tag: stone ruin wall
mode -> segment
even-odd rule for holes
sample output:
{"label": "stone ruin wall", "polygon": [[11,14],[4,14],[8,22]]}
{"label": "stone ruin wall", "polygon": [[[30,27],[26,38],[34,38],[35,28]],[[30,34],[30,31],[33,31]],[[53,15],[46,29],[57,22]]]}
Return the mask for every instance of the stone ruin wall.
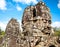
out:
{"label": "stone ruin wall", "polygon": [[[2,46],[3,47],[60,47],[60,43],[59,45],[60,42],[59,41],[58,42],[56,38],[58,37],[55,37],[51,36],[55,33],[54,32],[51,26],[52,21],[51,20],[51,16],[49,8],[48,8],[44,2],[39,2],[34,6],[30,6],[25,9],[23,14],[22,21],[22,27],[23,31],[20,30],[20,26],[18,21],[17,23],[17,20],[13,18],[11,19],[7,25],[5,32],[6,33],[3,39]],[[58,39],[58,40],[59,40],[59,39]]]}

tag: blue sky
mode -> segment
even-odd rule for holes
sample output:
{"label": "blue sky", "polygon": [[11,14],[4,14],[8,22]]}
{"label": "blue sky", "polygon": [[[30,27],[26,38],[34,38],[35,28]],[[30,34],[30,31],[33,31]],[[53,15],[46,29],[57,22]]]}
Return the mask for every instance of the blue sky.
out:
{"label": "blue sky", "polygon": [[[36,5],[34,4],[38,3],[39,0],[0,0],[0,27],[3,29],[5,29],[6,25],[11,18],[14,18],[17,19],[20,23],[23,15],[24,9],[28,6],[32,4],[32,5]],[[52,26],[55,27],[55,26],[60,27],[60,0],[43,0],[43,3],[44,1],[49,8],[50,8],[50,12],[52,17]]]}

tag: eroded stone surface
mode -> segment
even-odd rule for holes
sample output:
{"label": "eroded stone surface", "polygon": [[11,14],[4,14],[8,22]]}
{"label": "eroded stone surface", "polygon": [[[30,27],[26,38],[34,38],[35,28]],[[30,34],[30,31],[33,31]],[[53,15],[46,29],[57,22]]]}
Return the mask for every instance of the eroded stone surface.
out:
{"label": "eroded stone surface", "polygon": [[6,30],[6,35],[5,36],[7,40],[6,40],[8,44],[7,43],[7,47],[18,47],[17,43],[18,37],[20,34],[21,36],[20,31],[20,26],[18,21],[17,23],[17,20],[13,18],[12,18],[7,25]]}
{"label": "eroded stone surface", "polygon": [[[51,26],[51,22],[52,24],[51,19],[50,10],[49,9],[44,2],[39,2],[34,6],[30,6],[26,8],[23,14],[22,21],[22,27],[23,31],[20,31],[20,27],[19,24],[16,19],[12,18],[7,25],[6,29],[5,33],[6,31],[6,34],[4,38],[6,40],[2,41],[5,43],[2,43],[6,46],[4,47],[60,47],[60,42],[58,41],[60,41],[59,37],[56,37],[52,36],[54,32]],[[57,40],[57,38],[58,38],[58,39]]]}
{"label": "eroded stone surface", "polygon": [[[57,37],[56,38],[55,37],[52,37],[53,34],[54,32],[53,29],[52,29],[51,24],[52,22],[51,22],[51,15],[50,15],[50,11],[49,9],[44,2],[38,2],[35,6],[30,6],[30,7],[28,7],[25,9],[24,14],[22,19],[22,24],[23,26],[22,27],[23,27],[23,33],[28,35],[23,35],[28,37],[29,36],[29,39],[30,37],[33,37],[30,39],[31,42],[30,43],[33,43],[31,44],[31,47],[59,47],[56,41]],[[33,40],[32,39],[33,39]],[[32,41],[31,40],[32,40]],[[33,45],[32,45],[33,44]]]}

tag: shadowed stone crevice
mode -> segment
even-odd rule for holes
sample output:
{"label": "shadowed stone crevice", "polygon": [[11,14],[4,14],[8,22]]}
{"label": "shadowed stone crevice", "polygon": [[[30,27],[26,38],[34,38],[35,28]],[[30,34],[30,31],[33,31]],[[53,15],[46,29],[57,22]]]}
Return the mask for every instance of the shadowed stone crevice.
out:
{"label": "shadowed stone crevice", "polygon": [[51,45],[48,47],[55,47],[55,45]]}
{"label": "shadowed stone crevice", "polygon": [[34,7],[33,12],[33,17],[36,17],[36,9]]}

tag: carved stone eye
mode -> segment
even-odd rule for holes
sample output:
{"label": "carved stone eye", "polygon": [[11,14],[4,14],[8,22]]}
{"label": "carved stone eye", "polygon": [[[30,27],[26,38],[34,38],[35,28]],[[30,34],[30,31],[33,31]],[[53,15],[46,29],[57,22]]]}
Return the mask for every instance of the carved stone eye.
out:
{"label": "carved stone eye", "polygon": [[35,23],[37,20],[32,21]]}

